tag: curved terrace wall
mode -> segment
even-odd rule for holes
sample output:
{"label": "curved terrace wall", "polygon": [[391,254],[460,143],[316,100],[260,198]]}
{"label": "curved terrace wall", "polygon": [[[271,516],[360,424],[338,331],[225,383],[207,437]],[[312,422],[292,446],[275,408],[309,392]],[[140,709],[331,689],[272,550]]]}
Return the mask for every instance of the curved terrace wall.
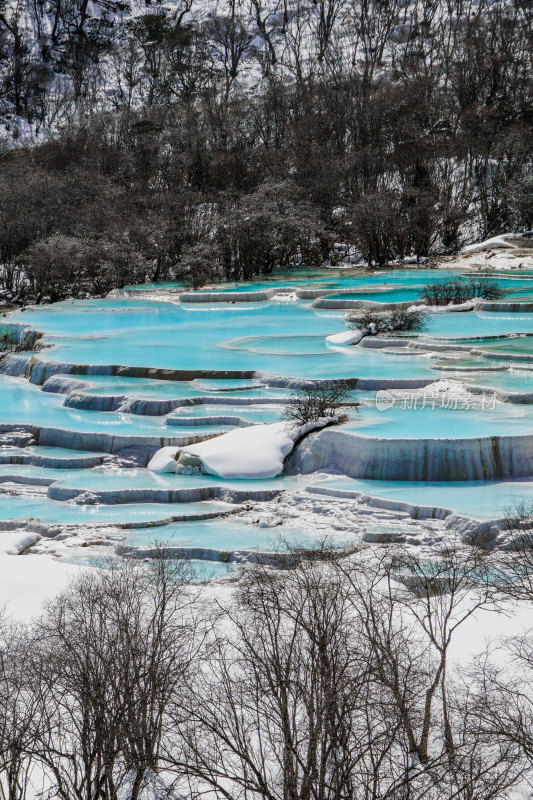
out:
{"label": "curved terrace wall", "polygon": [[105,432],[74,431],[60,428],[42,427],[24,424],[9,424],[1,423],[0,428],[0,433],[15,431],[19,432],[26,431],[33,437],[34,443],[40,446],[57,447],[73,450],[96,451],[102,453],[119,453],[123,450],[135,448],[143,452],[147,461],[156,450],[166,446],[174,446],[178,447],[192,445],[212,437],[207,435],[185,436],[155,436],[117,435]]}
{"label": "curved terrace wall", "polygon": [[477,306],[477,310],[493,312],[533,312],[533,302],[493,301],[480,301]]}
{"label": "curved terrace wall", "polygon": [[372,309],[379,311],[392,310],[396,309],[407,308],[413,305],[415,301],[385,302],[369,300],[331,299],[327,297],[322,297],[312,303],[312,308],[325,309],[336,309],[340,310],[361,309],[359,310]]}
{"label": "curved terrace wall", "polygon": [[533,434],[456,439],[389,439],[363,436],[336,429],[327,429],[310,436],[296,449],[287,461],[286,470],[289,474],[322,471],[336,471],[355,478],[401,481],[468,481],[524,478],[533,474]]}

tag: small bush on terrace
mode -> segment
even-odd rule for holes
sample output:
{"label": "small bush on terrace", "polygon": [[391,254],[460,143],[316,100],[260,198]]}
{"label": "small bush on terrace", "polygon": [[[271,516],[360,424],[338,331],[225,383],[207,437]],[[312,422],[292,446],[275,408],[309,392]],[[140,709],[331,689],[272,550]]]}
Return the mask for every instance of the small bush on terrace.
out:
{"label": "small bush on terrace", "polygon": [[296,424],[301,425],[327,418],[332,418],[338,423],[345,421],[347,416],[339,410],[349,402],[350,387],[346,382],[340,381],[331,384],[309,383],[299,389],[292,400],[286,407],[283,413],[283,418]]}
{"label": "small bush on terrace", "polygon": [[399,308],[391,311],[382,312],[371,309],[366,309],[361,313],[350,317],[348,320],[349,327],[353,329],[366,330],[376,333],[391,331],[407,331],[420,330],[424,328],[427,322],[427,313],[420,309],[411,309]]}
{"label": "small bush on terrace", "polygon": [[496,280],[485,276],[472,276],[467,278],[462,277],[437,280],[427,283],[419,293],[419,299],[428,305],[438,305],[459,304],[473,298],[498,299],[504,296],[505,292]]}
{"label": "small bush on terrace", "polygon": [[523,531],[527,531],[530,536],[530,548],[533,544],[533,501],[529,500],[516,500],[513,504],[504,509],[504,515],[503,520],[505,529],[510,532]]}

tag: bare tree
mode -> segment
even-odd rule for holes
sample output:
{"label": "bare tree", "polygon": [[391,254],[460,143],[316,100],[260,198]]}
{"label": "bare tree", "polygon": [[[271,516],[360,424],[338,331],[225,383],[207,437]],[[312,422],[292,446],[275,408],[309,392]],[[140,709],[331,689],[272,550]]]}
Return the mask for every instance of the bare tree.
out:
{"label": "bare tree", "polygon": [[346,381],[325,381],[323,382],[306,382],[291,399],[284,409],[283,418],[296,424],[301,425],[327,418],[340,422],[346,419],[346,415],[342,413],[342,408],[348,405],[357,405],[354,401],[350,402],[351,387]]}
{"label": "bare tree", "polygon": [[158,556],[148,568],[131,561],[101,571],[86,573],[52,603],[36,629],[33,644],[36,655],[32,678],[35,702],[39,710],[41,724],[33,752],[42,764],[53,786],[54,795],[65,800],[75,797],[81,800],[116,800],[117,792],[127,789],[130,800],[136,800],[147,780],[152,781],[158,774],[163,739],[168,733],[168,705],[179,697],[181,683],[193,664],[197,647],[194,598],[185,585],[186,574],[183,567]]}
{"label": "bare tree", "polygon": [[304,562],[295,570],[280,574],[258,567],[247,576],[236,603],[221,615],[213,651],[191,688],[190,724],[186,731],[188,771],[189,779],[199,789],[204,786],[224,798],[256,797],[274,799],[366,797],[370,762],[366,760],[370,749],[378,767],[380,756],[384,761],[396,730],[388,730],[379,721],[369,700],[371,654],[362,641],[360,648],[352,646],[353,620],[347,612],[348,603],[337,576]]}
{"label": "bare tree", "polygon": [[33,767],[31,755],[36,736],[36,728],[38,724],[38,714],[28,679],[31,665],[31,654],[27,632],[23,627],[7,620],[6,616],[0,615],[0,797],[4,800],[24,800],[27,795],[28,785]]}
{"label": "bare tree", "polygon": [[180,702],[175,722],[186,742],[180,758],[170,749],[166,758],[182,791],[209,792],[227,800],[249,797],[274,799],[399,798],[462,800],[503,798],[523,773],[515,751],[501,739],[492,740],[479,728],[467,688],[449,673],[448,656],[455,633],[477,611],[492,606],[492,592],[488,584],[485,557],[453,546],[429,563],[398,549],[376,557],[363,550],[346,558],[337,554],[313,564],[303,552],[285,573],[258,566],[246,574],[235,602],[220,608],[213,618],[212,632],[202,668],[194,676],[185,710]]}
{"label": "bare tree", "polygon": [[217,59],[222,63],[225,85],[225,101],[228,101],[233,84],[239,74],[242,61],[249,54],[253,37],[240,10],[236,0],[228,0],[228,13],[223,16],[217,16],[210,25],[210,35],[218,51]]}
{"label": "bare tree", "polygon": [[490,580],[490,569],[485,553],[471,549],[466,552],[455,542],[434,559],[424,560],[409,551],[400,550],[378,558],[373,565],[356,560],[347,566],[341,560],[336,564],[346,578],[353,610],[360,620],[360,631],[373,650],[374,678],[380,687],[379,696],[405,737],[407,748],[405,773],[401,774],[401,760],[397,756],[388,791],[391,796],[400,791],[431,797],[502,797],[519,775],[514,758],[506,758],[506,749],[475,734],[474,716],[469,717],[465,694],[458,702],[459,688],[448,672],[449,653],[456,631],[479,610],[494,608],[494,592]]}
{"label": "bare tree", "polygon": [[208,793],[221,800],[407,800],[506,800],[519,780],[532,773],[533,647],[530,634],[509,641],[506,654],[520,669],[517,677],[488,656],[470,669],[451,661],[456,632],[477,614],[497,610],[502,587],[495,585],[494,559],[489,553],[452,541],[431,559],[405,548],[353,549],[349,554],[327,549],[295,552],[282,570],[258,564],[248,570],[225,603],[211,592],[209,601],[189,584],[186,564],[167,560],[161,546],[149,566],[133,561],[109,564],[106,569],[87,571],[53,602],[29,630],[2,623],[0,630],[0,785],[7,800],[23,800],[32,766],[38,762],[46,795],[68,800],[138,800],[148,787],[163,793],[196,796]]}
{"label": "bare tree", "polygon": [[280,1],[273,5],[266,4],[263,0],[250,0],[250,9],[258,31],[266,46],[265,71],[268,74],[278,61],[278,56],[276,46],[280,28],[280,17],[283,13],[283,20],[286,21],[286,6],[285,13]]}
{"label": "bare tree", "polygon": [[315,20],[315,35],[317,43],[318,53],[318,62],[321,63],[324,59],[331,41],[332,35],[338,21],[348,4],[348,0],[314,0],[313,5],[313,16]]}

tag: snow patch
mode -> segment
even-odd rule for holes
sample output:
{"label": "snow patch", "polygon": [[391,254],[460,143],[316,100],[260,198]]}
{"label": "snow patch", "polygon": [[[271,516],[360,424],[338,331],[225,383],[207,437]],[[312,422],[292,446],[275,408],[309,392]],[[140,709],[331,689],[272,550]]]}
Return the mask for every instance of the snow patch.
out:
{"label": "snow patch", "polygon": [[415,304],[406,309],[409,311],[425,311],[431,313],[442,313],[455,312],[470,311],[475,309],[481,300],[483,298],[473,298],[461,303],[451,303],[445,306],[435,305]]}
{"label": "snow patch", "polygon": [[310,431],[322,428],[331,422],[328,418],[298,426],[285,422],[255,425],[244,428],[238,428],[206,441],[186,447],[164,447],[155,454],[148,465],[148,469],[157,472],[182,472],[196,466],[201,472],[228,479],[266,479],[275,477],[282,472],[284,460],[292,451],[297,441]]}
{"label": "snow patch", "polygon": [[52,598],[67,587],[70,581],[78,575],[83,568],[70,564],[61,562],[48,555],[36,555],[14,556],[3,553],[0,557],[0,609],[5,607],[7,614],[27,619],[41,612],[44,601]]}
{"label": "snow patch", "polygon": [[506,238],[512,236],[512,233],[506,233],[490,238],[479,243],[472,244],[463,248],[462,253],[468,253],[477,252],[488,249],[498,249],[502,248],[507,249],[516,249],[516,246],[506,241]]}
{"label": "snow patch", "polygon": [[17,555],[29,547],[37,542],[42,538],[40,534],[19,529],[4,531],[0,532],[0,554]]}
{"label": "snow patch", "polygon": [[151,459],[147,467],[150,470],[157,473],[174,473],[181,471],[177,463],[176,458],[177,454],[181,451],[179,447],[171,446],[165,446],[157,451]]}
{"label": "snow patch", "polygon": [[367,330],[356,329],[358,330],[350,330],[335,334],[330,335],[326,337],[326,341],[331,344],[336,345],[346,346],[358,344],[365,335],[367,335]]}

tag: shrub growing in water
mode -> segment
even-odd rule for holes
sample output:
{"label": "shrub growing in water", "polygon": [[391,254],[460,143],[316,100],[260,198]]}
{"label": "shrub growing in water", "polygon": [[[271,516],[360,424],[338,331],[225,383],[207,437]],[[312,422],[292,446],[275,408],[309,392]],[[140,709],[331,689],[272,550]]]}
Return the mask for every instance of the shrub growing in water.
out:
{"label": "shrub growing in water", "polygon": [[505,292],[496,279],[485,276],[472,276],[470,277],[456,277],[433,281],[426,284],[419,293],[419,299],[428,305],[440,305],[459,304],[473,298],[498,299],[504,296]]}
{"label": "shrub growing in water", "polygon": [[486,276],[472,276],[467,279],[468,288],[471,293],[471,297],[478,297],[490,300],[502,298],[506,293],[497,280]]}
{"label": "shrub growing in water", "polygon": [[349,400],[350,387],[345,381],[340,381],[333,383],[307,383],[297,391],[290,404],[284,409],[283,419],[302,425],[326,418],[333,418],[337,423],[346,420],[346,415],[340,412],[341,407],[346,405]]}
{"label": "shrub growing in water", "polygon": [[383,312],[372,309],[366,309],[360,314],[352,316],[348,320],[349,327],[353,329],[368,330],[374,333],[378,333],[388,331],[410,331],[423,329],[427,322],[427,313],[421,309],[414,308],[410,309],[403,308],[399,308]]}

